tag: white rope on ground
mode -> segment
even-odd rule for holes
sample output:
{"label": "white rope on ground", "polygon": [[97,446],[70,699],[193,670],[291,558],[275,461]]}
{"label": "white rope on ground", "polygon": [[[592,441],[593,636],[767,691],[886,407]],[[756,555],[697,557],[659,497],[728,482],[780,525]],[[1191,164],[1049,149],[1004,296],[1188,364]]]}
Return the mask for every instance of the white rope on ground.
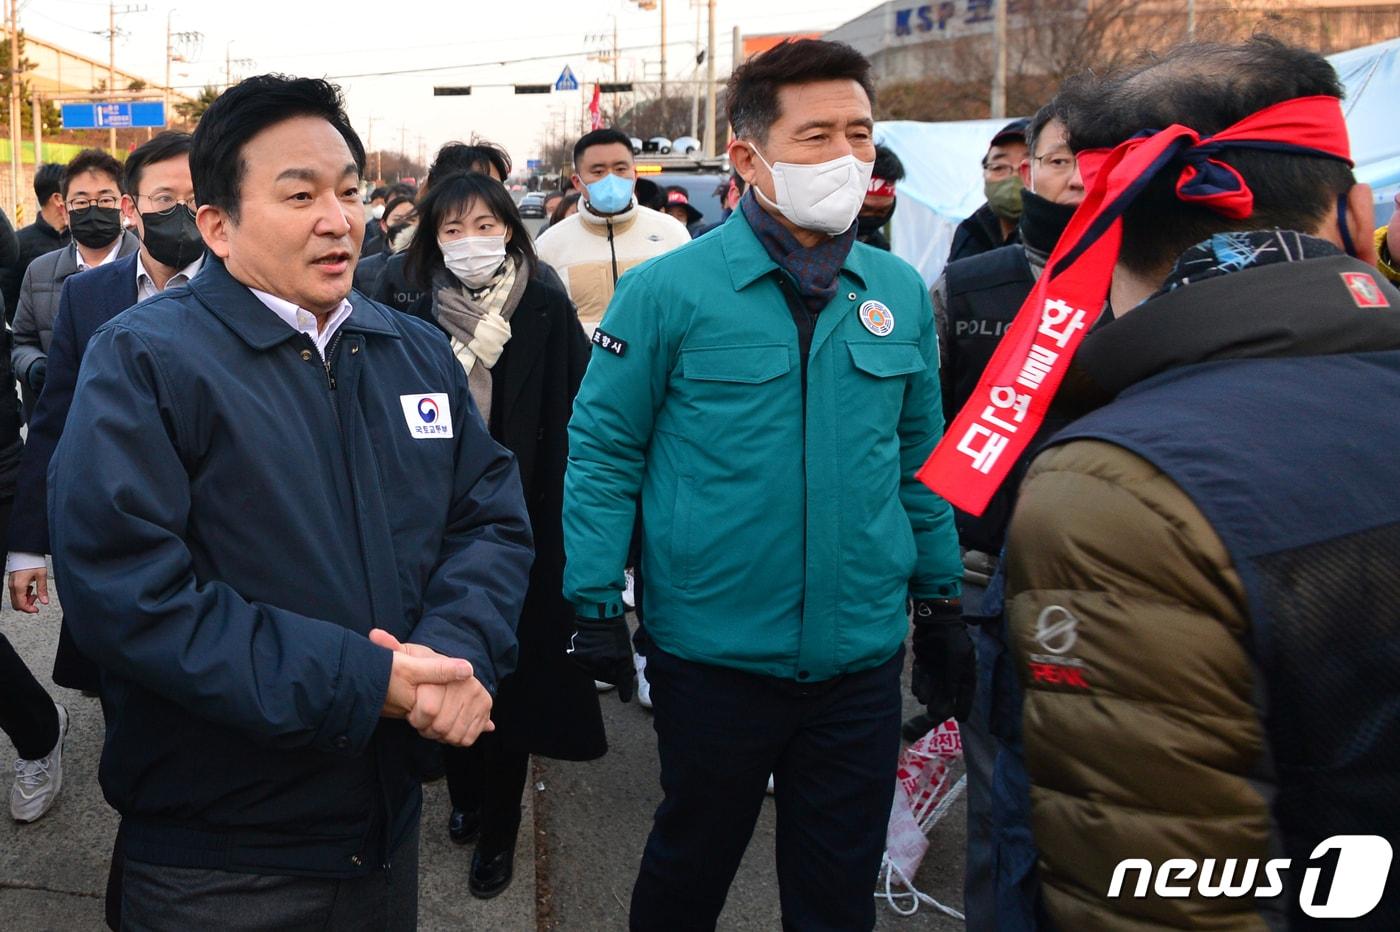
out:
{"label": "white rope on ground", "polygon": [[[965,914],[918,890],[913,881],[886,855],[882,862],[883,891],[873,894],[878,899],[883,899],[896,914],[907,917],[915,915],[924,903],[956,919],[965,921]],[[944,789],[952,778],[951,770],[933,791],[920,802],[921,811],[913,814],[925,836],[944,818],[950,808],[966,789],[966,775],[959,776],[955,784],[944,794]],[[904,891],[895,891],[896,876]],[[900,906],[901,901],[908,901],[908,908]]]}

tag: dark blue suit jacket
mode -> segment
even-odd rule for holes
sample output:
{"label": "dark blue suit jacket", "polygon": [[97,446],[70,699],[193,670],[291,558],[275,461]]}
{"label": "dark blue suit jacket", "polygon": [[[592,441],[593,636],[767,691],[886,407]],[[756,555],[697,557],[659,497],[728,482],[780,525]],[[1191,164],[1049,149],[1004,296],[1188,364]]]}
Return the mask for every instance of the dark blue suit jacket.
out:
{"label": "dark blue suit jacket", "polygon": [[83,353],[95,330],[137,302],[137,251],[111,263],[70,276],[63,284],[47,364],[46,381],[32,415],[17,481],[16,495],[8,535],[8,549],[12,552],[51,553],[47,509],[47,471],[67,419]]}
{"label": "dark blue suit jacket", "polygon": [[372,628],[469,662],[488,691],[517,664],[516,630],[533,558],[527,511],[513,455],[492,441],[472,403],[465,371],[435,327],[351,293],[352,308],[323,359],[311,339],[280,320],[214,258],[192,279],[124,312],[92,335],[49,478],[53,559],[76,645],[102,668],[103,707],[111,717],[99,775],[106,799],[122,814],[122,851],[129,860],[221,870],[343,878],[368,876],[418,821],[423,758],[433,750],[406,723],[381,718],[393,655],[367,640]]}

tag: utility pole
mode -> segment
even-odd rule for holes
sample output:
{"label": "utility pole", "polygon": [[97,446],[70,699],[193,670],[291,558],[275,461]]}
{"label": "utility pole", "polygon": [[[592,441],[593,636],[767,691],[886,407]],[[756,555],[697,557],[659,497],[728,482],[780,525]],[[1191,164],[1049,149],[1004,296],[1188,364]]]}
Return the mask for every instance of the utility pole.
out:
{"label": "utility pole", "polygon": [[172,67],[174,58],[172,24],[174,9],[168,11],[167,20],[166,43],[166,65],[165,86],[163,110],[167,126],[170,121],[170,100],[172,77]]}
{"label": "utility pole", "polygon": [[662,125],[667,128],[664,134],[670,136],[669,123],[669,103],[667,91],[667,44],[666,21],[666,0],[660,0],[660,88]]}
{"label": "utility pole", "polygon": [[[109,23],[107,33],[109,41],[109,59],[107,89],[107,99],[112,102],[118,98],[115,75],[115,43],[118,33],[116,26],[116,17],[119,13],[124,14],[145,12],[149,7],[128,5],[118,12],[114,0],[109,0]],[[109,127],[109,148],[114,155],[116,151],[116,127]]]}
{"label": "utility pole", "polygon": [[369,123],[366,146],[367,146],[367,154],[376,154],[376,159],[376,165],[374,181],[378,182],[382,180],[382,153],[376,153],[373,144],[373,127],[378,117],[370,116]]}
{"label": "utility pole", "polygon": [[232,86],[234,82],[234,73],[232,69],[236,66],[241,69],[249,67],[254,64],[253,59],[244,57],[235,59],[231,57],[231,47],[234,40],[229,40],[226,44],[226,80],[225,89]]}
{"label": "utility pole", "polygon": [[34,163],[37,171],[38,166],[42,163],[42,113],[38,89],[33,89],[31,100],[31,108],[34,144]]}
{"label": "utility pole", "polygon": [[[700,86],[697,79],[692,84],[692,99],[690,136],[698,139],[699,131],[698,125]],[[699,0],[690,0],[696,14],[695,45],[697,52],[696,68],[692,75],[698,79],[698,70],[703,54],[700,50],[701,34],[701,8]]]}
{"label": "utility pole", "polygon": [[716,64],[715,60],[716,42],[716,0],[707,0],[708,16],[707,75],[706,123],[703,150],[706,157],[711,158],[715,157],[716,129]]}
{"label": "utility pole", "polygon": [[[740,27],[737,25],[733,27],[732,39],[733,43],[732,55],[731,72],[742,64],[745,60],[743,52],[743,35]],[[726,150],[728,141],[731,138],[732,128],[726,126],[725,143]]]}
{"label": "utility pole", "polygon": [[[115,17],[115,2],[109,2],[109,27],[108,31],[109,45],[109,73],[107,85],[108,98],[112,100],[115,93],[115,40],[116,36]],[[116,149],[116,128],[112,126],[109,130],[109,151],[115,155]],[[12,4],[16,1],[11,0]]]}
{"label": "utility pole", "polygon": [[990,104],[990,116],[997,119],[1004,118],[1006,110],[1007,46],[1007,14],[1008,0],[994,0],[994,29],[995,63]]}
{"label": "utility pole", "polygon": [[18,0],[7,0],[6,14],[9,45],[9,79],[10,83],[9,108],[10,141],[11,153],[11,202],[16,225],[22,223],[21,183],[20,130],[19,61],[17,10]]}
{"label": "utility pole", "polygon": [[1195,0],[1187,0],[1187,37],[1188,41],[1194,41],[1196,29],[1196,5]]}
{"label": "utility pole", "polygon": [[[171,123],[172,69],[174,61],[186,62],[190,59],[186,55],[192,54],[197,57],[196,51],[202,43],[204,36],[200,31],[191,31],[172,32],[172,19],[175,9],[168,11],[167,20],[166,53],[166,71],[164,100],[165,118],[167,126]],[[177,45],[182,51],[176,51]]]}
{"label": "utility pole", "polygon": [[613,112],[615,122],[619,113],[617,84],[619,84],[619,58],[618,25],[616,14],[613,18],[612,49],[613,83],[614,89],[612,94]]}

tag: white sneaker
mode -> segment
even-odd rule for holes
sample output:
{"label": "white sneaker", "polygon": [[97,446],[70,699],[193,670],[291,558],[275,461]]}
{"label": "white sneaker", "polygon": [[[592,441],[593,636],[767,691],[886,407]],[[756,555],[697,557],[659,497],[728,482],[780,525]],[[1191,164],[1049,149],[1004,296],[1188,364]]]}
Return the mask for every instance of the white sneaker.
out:
{"label": "white sneaker", "polygon": [[775,795],[775,789],[774,774],[769,775],[766,788],[766,794],[770,796]]}
{"label": "white sneaker", "polygon": [[641,706],[646,709],[652,709],[653,705],[650,690],[650,684],[645,674],[646,664],[646,658],[640,654],[634,653],[634,663],[637,679],[637,697]]}
{"label": "white sneaker", "polygon": [[62,786],[62,752],[69,724],[68,714],[65,707],[56,703],[59,720],[59,737],[54,749],[46,757],[36,760],[17,759],[15,763],[16,778],[10,795],[10,808],[13,819],[22,823],[34,822],[41,817],[52,807]]}
{"label": "white sneaker", "polygon": [[595,688],[597,692],[602,693],[616,688],[614,684],[604,682],[595,680]]}
{"label": "white sneaker", "polygon": [[636,606],[635,601],[635,581],[634,572],[631,568],[624,571],[625,577],[625,587],[622,594],[622,600],[625,606],[629,610],[635,610]]}

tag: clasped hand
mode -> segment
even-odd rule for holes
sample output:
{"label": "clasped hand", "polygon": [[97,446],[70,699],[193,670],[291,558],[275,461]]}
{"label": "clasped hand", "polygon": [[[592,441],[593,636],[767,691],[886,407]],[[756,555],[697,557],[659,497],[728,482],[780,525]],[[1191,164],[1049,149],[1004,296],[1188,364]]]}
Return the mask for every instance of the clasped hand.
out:
{"label": "clasped hand", "polygon": [[423,645],[402,643],[383,629],[375,629],[368,635],[372,643],[395,652],[388,690],[382,712],[384,717],[405,719],[423,737],[449,745],[466,746],[473,744],[482,733],[495,730],[490,718],[493,698],[476,677],[469,662],[444,656]]}

